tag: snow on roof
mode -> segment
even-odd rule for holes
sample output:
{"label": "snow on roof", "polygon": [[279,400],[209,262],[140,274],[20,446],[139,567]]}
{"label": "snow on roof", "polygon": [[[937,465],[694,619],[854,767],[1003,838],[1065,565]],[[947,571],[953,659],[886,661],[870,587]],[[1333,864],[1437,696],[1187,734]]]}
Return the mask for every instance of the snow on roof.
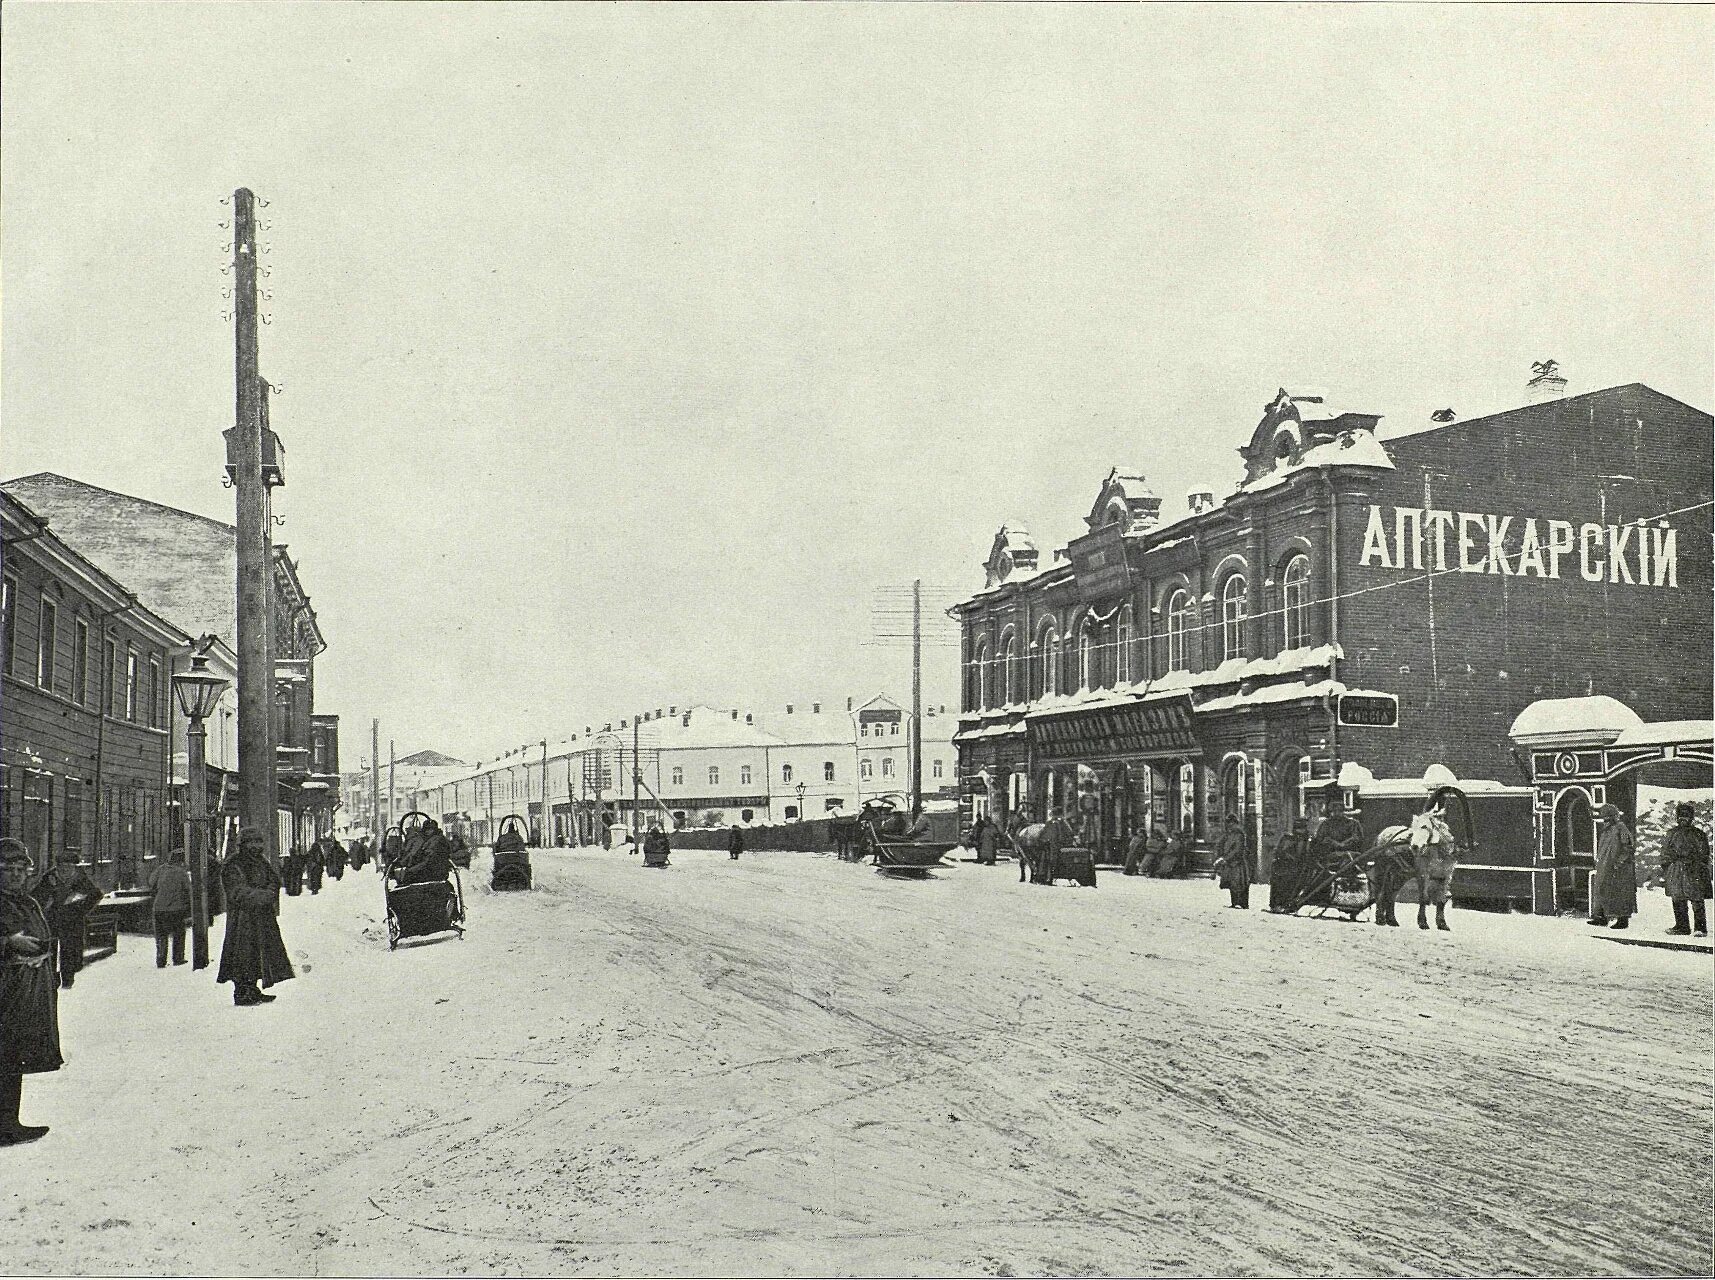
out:
{"label": "snow on roof", "polygon": [[1537,700],[1524,708],[1515,719],[1509,731],[1511,737],[1522,742],[1533,740],[1545,743],[1555,740],[1577,740],[1611,742],[1622,732],[1643,724],[1641,717],[1624,703],[1605,694],[1580,697]]}
{"label": "snow on roof", "polygon": [[1366,431],[1358,431],[1339,439],[1312,446],[1293,461],[1282,463],[1254,480],[1242,483],[1237,492],[1253,493],[1270,489],[1286,482],[1292,475],[1326,466],[1359,466],[1390,470],[1396,469],[1385,447],[1375,435]]}
{"label": "snow on roof", "polygon": [[1715,722],[1707,719],[1645,723],[1621,731],[1613,745],[1622,747],[1666,744],[1703,745],[1715,742]]}

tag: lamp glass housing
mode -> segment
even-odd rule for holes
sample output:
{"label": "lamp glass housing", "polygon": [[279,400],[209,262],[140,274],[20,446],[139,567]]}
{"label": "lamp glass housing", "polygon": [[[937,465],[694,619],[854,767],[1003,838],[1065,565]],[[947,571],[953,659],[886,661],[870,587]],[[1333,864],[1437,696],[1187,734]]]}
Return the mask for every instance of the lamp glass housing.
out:
{"label": "lamp glass housing", "polygon": [[229,685],[227,680],[207,670],[207,658],[199,655],[191,658],[191,669],[187,672],[175,674],[172,678],[175,698],[182,714],[192,721],[205,719],[213,712]]}

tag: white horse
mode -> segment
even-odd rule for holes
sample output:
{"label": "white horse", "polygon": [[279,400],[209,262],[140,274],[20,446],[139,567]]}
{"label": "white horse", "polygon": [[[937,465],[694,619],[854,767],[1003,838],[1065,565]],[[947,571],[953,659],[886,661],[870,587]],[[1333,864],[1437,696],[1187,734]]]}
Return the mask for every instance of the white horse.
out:
{"label": "white horse", "polygon": [[1417,880],[1418,924],[1421,929],[1429,929],[1426,910],[1430,900],[1436,907],[1436,929],[1450,931],[1445,914],[1459,849],[1442,805],[1437,805],[1413,817],[1408,824],[1388,827],[1379,832],[1371,851],[1376,894],[1374,924],[1398,926],[1394,908],[1398,892],[1407,880]]}

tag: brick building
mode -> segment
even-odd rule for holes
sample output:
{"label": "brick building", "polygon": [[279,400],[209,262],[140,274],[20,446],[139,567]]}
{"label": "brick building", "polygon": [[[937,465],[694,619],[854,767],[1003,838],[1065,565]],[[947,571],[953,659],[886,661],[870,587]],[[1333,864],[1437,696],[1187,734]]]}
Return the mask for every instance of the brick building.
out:
{"label": "brick building", "polygon": [[154,860],[175,843],[171,811],[171,672],[191,637],[147,606],[123,584],[68,544],[29,505],[0,492],[0,540],[4,544],[0,642],[0,832],[23,839],[41,867],[68,849],[108,889],[136,884]]}
{"label": "brick building", "polygon": [[[191,635],[214,633],[230,653],[237,649],[235,528],[219,521],[47,472],[8,481],[0,489],[50,519],[56,533]],[[275,723],[277,750],[279,848],[308,843],[320,829],[330,828],[338,797],[338,717],[315,713],[315,658],[327,647],[316,615],[285,544],[273,547],[272,628],[276,674]]]}
{"label": "brick building", "polygon": [[1338,410],[1320,396],[1279,391],[1240,450],[1245,478],[1225,501],[1194,492],[1183,515],[1167,523],[1143,476],[1114,470],[1101,485],[1081,533],[1046,565],[1022,524],[1001,529],[986,564],[986,587],[956,609],[963,628],[963,715],[956,738],[961,779],[972,811],[1061,810],[1081,816],[1088,837],[1111,853],[1139,823],[1184,825],[1206,849],[1220,814],[1239,813],[1266,875],[1269,851],[1288,824],[1317,805],[1321,786],[1339,778],[1353,802],[1436,768],[1498,797],[1523,796],[1523,826],[1502,828],[1528,859],[1529,794],[1507,738],[1513,717],[1538,698],[1610,693],[1651,721],[1706,717],[1711,699],[1711,416],[1637,383],[1562,399],[1552,369],[1532,387],[1541,402],[1465,422],[1447,415],[1411,434],[1379,435],[1380,414]]}

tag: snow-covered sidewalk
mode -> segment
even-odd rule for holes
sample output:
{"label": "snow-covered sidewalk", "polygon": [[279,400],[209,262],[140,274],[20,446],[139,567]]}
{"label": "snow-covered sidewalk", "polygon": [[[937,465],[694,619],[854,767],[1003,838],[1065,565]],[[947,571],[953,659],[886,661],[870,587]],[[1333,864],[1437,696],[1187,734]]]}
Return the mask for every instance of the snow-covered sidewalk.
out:
{"label": "snow-covered sidewalk", "polygon": [[283,928],[301,974],[266,1007],[236,1010],[209,971],[155,970],[144,938],[88,970],[61,1006],[68,1067],[26,1083],[26,1115],[55,1127],[43,1143],[7,1152],[0,1254],[18,1272],[771,1274],[778,1273],[1708,1273],[1715,1039],[1709,957],[1613,944],[1578,921],[1454,912],[1451,935],[1230,911],[1212,883],[1103,878],[1097,891],[1018,885],[1015,868],[950,864],[925,881],[895,880],[823,855],[678,851],[664,872],[623,851],[538,851],[536,892],[490,895],[483,858],[467,877],[469,936],[386,949],[378,879],[367,871],[285,904]]}

